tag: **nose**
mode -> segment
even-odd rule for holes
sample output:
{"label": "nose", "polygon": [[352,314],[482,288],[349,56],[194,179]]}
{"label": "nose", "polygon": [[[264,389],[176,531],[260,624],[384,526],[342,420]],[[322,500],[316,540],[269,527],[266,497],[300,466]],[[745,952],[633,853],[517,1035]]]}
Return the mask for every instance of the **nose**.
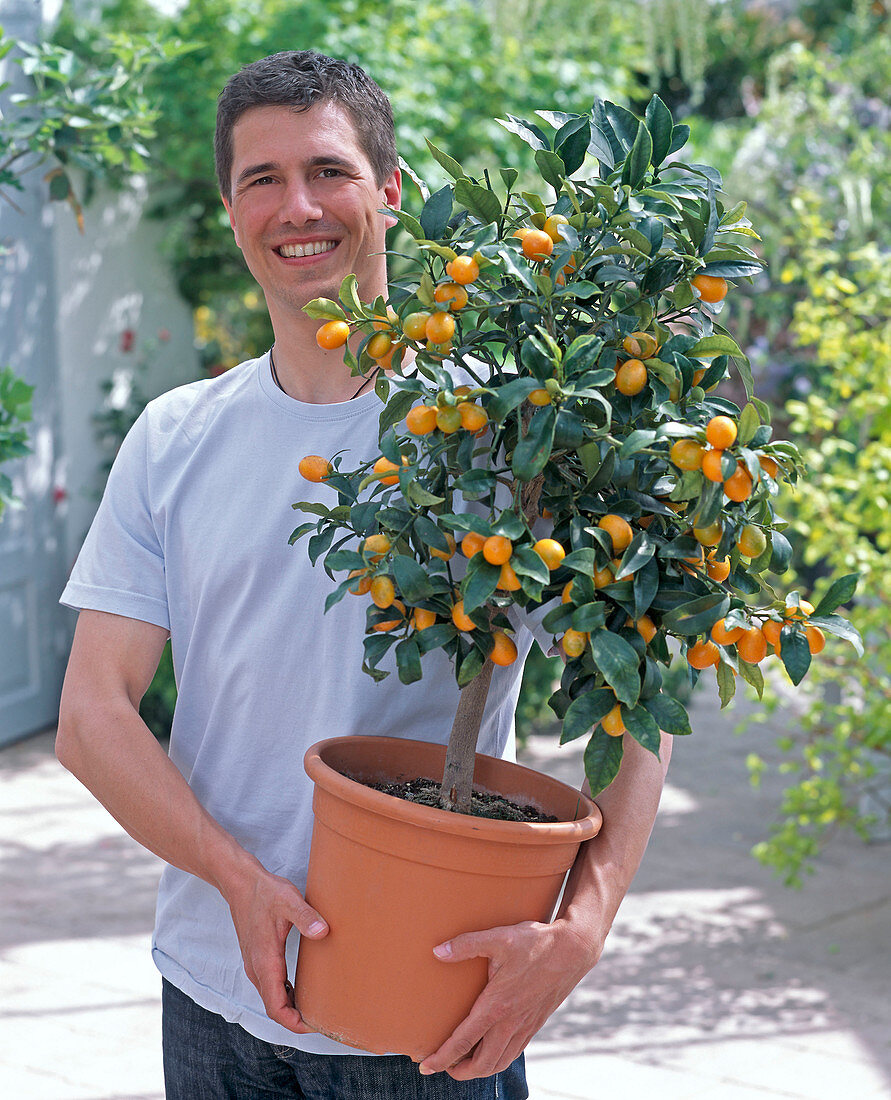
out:
{"label": "nose", "polygon": [[300,226],[320,220],[324,215],[319,201],[310,183],[303,179],[295,179],[289,181],[283,193],[279,216],[281,222]]}

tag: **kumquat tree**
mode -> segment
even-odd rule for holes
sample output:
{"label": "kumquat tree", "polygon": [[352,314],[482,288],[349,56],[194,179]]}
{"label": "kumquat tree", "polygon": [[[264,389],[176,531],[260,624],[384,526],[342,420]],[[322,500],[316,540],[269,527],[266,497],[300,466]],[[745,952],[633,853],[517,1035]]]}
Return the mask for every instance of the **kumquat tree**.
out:
{"label": "kumquat tree", "polygon": [[[545,127],[510,116],[501,124],[531,146],[543,191],[516,190],[516,169],[470,179],[455,160],[431,145],[436,160],[455,181],[426,198],[420,218],[392,210],[417,246],[414,265],[383,300],[360,302],[353,275],[342,284],[339,303],[321,298],[307,306],[323,346],[340,347],[356,374],[379,366],[380,452],[349,471],[339,455],[303,457],[299,472],[337,492],[336,505],[294,504],[314,517],[294,530],[292,543],[310,533],[307,552],[331,574],[347,572],[328,596],[327,607],[348,596],[369,596],[364,669],[375,678],[390,648],[403,683],[420,679],[423,655],[441,647],[452,657],[461,694],[440,797],[443,808],[465,811],[469,804],[475,743],[492,666],[515,661],[515,612],[537,613],[566,656],[562,681],[549,702],[562,722],[562,743],[589,734],[584,767],[595,796],[617,775],[626,735],[656,754],[661,733],[690,734],[687,709],[665,689],[661,668],[683,659],[693,680],[714,667],[723,706],[734,696],[738,675],[762,692],[761,662],[774,653],[797,685],[830,632],[862,649],[858,634],[835,610],[852,597],[857,575],[838,578],[815,608],[797,591],[781,594],[774,581],[788,566],[792,549],[772,503],[782,481],[794,483],[804,471],[795,446],[772,438],[768,408],[754,396],[748,360],[719,320],[730,283],[761,271],[744,202],[725,210],[717,171],[677,159],[690,131],[654,96],[641,119],[615,103],[596,101],[590,113],[538,112]],[[748,395],[742,410],[715,391],[734,367]],[[346,344],[360,333],[358,355]]]}

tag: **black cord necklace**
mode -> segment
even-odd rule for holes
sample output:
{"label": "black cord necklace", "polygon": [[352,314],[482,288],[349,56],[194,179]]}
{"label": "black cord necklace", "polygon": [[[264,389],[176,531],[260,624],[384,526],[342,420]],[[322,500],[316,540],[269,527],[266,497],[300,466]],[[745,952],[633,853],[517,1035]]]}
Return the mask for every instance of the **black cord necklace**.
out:
{"label": "black cord necklace", "polygon": [[[381,367],[377,366],[371,373],[363,377],[363,382],[355,392],[348,400],[351,400],[358,396],[368,383],[370,381],[375,378]],[[273,355],[273,350],[271,347],[269,354],[271,370],[274,382],[283,393],[286,393],[279,379],[275,365]]]}

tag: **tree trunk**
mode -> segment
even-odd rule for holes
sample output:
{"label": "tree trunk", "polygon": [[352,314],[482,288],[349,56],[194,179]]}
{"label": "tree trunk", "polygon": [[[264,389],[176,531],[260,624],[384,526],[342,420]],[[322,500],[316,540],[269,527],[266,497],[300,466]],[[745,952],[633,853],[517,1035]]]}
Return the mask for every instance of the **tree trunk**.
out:
{"label": "tree trunk", "polygon": [[449,739],[443,780],[440,793],[440,804],[442,808],[454,812],[469,814],[471,810],[471,797],[476,747],[494,666],[491,660],[486,660],[479,674],[461,690],[458,707]]}

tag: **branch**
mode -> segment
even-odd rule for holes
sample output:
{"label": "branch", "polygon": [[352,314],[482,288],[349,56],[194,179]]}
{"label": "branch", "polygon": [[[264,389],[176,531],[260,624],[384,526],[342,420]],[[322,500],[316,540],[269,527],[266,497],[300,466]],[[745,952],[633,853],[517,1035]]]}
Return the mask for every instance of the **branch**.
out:
{"label": "branch", "polygon": [[440,792],[440,804],[442,808],[454,812],[469,814],[471,809],[472,784],[476,747],[494,666],[491,660],[487,659],[479,673],[461,690],[459,702],[448,743],[443,780]]}

